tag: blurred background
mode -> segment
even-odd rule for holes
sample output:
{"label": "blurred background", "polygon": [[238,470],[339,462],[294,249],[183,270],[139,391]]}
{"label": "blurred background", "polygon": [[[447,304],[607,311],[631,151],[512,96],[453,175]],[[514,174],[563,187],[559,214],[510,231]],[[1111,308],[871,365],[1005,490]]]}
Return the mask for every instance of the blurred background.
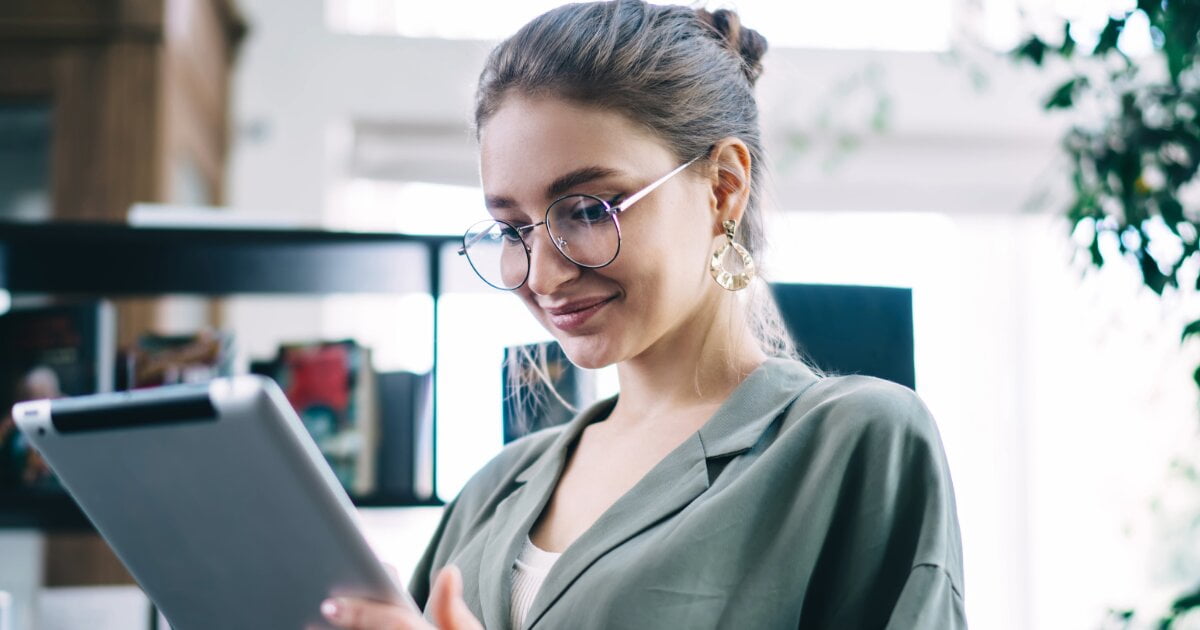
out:
{"label": "blurred background", "polygon": [[[770,251],[762,265],[782,296],[797,337],[828,368],[881,375],[915,388],[938,420],[955,484],[964,546],[967,618],[974,629],[1200,627],[1200,493],[1197,389],[1196,304],[1200,75],[1194,69],[1200,13],[1194,2],[1114,0],[863,0],[848,2],[742,0],[707,6],[735,9],[771,43],[757,90],[770,159]],[[12,400],[184,382],[251,370],[278,379],[358,504],[365,528],[381,556],[407,576],[437,523],[441,507],[510,438],[501,369],[505,352],[549,338],[514,297],[485,289],[455,252],[455,234],[485,215],[469,122],[475,81],[489,47],[556,2],[349,0],[10,0],[0,6],[0,350],[6,414]],[[13,629],[164,627],[134,582],[6,419],[0,432],[0,590],[10,594]],[[612,372],[576,373],[559,361],[569,400],[579,403],[616,391]],[[313,378],[343,388],[338,405],[312,398]]]}

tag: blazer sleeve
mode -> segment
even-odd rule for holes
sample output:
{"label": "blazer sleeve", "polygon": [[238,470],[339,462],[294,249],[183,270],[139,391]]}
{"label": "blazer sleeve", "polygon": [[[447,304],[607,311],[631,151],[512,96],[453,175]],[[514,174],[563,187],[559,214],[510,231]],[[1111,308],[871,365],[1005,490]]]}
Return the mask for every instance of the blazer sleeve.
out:
{"label": "blazer sleeve", "polygon": [[839,462],[823,472],[837,498],[830,500],[822,552],[814,571],[811,596],[804,602],[811,619],[825,620],[816,627],[954,630],[966,627],[964,615],[961,542],[952,482],[940,437],[930,411],[911,389],[876,379],[856,377],[851,388],[830,408],[823,439],[826,461]]}
{"label": "blazer sleeve", "polygon": [[441,568],[438,564],[438,553],[446,536],[447,527],[454,513],[457,499],[446,505],[442,514],[440,522],[417,565],[409,582],[408,589],[416,603],[424,610],[432,587],[432,577],[435,571]]}
{"label": "blazer sleeve", "polygon": [[894,606],[886,630],[909,630],[919,628],[958,630],[967,628],[963,599],[948,573],[941,566],[922,564],[912,569]]}
{"label": "blazer sleeve", "polygon": [[458,495],[445,506],[439,524],[414,570],[407,588],[415,601],[424,609],[437,572],[455,558],[455,553],[463,541],[485,524],[495,506],[512,486],[512,480],[536,460],[559,432],[562,427],[551,427],[523,437],[509,444],[469,479]]}

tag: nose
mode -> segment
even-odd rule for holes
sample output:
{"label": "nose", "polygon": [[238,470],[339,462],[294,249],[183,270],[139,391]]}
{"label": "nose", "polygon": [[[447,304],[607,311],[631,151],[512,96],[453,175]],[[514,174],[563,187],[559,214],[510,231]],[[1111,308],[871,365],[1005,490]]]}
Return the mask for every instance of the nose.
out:
{"label": "nose", "polygon": [[527,285],[532,292],[541,295],[549,295],[555,292],[558,288],[576,278],[582,270],[559,252],[551,241],[548,233],[544,228],[535,230],[526,239],[530,249],[530,266]]}

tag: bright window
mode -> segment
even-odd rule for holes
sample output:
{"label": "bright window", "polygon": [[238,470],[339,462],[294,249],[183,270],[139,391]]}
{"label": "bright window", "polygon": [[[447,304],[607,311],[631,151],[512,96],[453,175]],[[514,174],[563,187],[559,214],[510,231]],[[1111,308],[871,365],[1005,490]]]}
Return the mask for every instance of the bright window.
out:
{"label": "bright window", "polygon": [[326,214],[326,226],[338,230],[398,232],[409,234],[462,235],[471,224],[489,217],[483,202],[483,193],[479,187],[356,177],[333,182],[329,208]]}

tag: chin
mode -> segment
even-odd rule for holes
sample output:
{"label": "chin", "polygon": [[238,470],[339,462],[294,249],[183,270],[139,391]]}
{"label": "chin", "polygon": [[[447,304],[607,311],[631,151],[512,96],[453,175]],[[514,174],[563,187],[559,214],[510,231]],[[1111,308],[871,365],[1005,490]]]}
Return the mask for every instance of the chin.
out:
{"label": "chin", "polygon": [[603,343],[596,339],[590,339],[586,337],[567,337],[558,337],[557,341],[572,364],[583,369],[599,369],[615,363],[620,360],[608,345]]}

